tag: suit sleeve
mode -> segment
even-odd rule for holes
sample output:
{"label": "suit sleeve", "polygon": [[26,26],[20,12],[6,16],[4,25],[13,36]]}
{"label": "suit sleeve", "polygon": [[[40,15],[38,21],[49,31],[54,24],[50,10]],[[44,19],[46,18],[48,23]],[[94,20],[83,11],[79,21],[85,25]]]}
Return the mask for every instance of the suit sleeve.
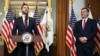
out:
{"label": "suit sleeve", "polygon": [[87,38],[87,40],[93,39],[97,33],[97,22],[95,21],[93,21],[93,24],[91,28],[93,28],[90,30],[93,30],[89,33],[90,34],[86,36]]}
{"label": "suit sleeve", "polygon": [[12,35],[16,35],[17,28],[18,28],[17,24],[17,20],[15,20],[15,22],[13,26],[12,33]]}

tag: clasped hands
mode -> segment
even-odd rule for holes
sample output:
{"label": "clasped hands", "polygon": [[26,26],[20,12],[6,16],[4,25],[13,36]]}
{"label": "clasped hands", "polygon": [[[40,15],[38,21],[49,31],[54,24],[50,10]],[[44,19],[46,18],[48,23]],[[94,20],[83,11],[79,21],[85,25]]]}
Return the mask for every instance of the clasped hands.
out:
{"label": "clasped hands", "polygon": [[85,37],[79,37],[79,41],[84,44],[85,43],[87,43],[87,38]]}

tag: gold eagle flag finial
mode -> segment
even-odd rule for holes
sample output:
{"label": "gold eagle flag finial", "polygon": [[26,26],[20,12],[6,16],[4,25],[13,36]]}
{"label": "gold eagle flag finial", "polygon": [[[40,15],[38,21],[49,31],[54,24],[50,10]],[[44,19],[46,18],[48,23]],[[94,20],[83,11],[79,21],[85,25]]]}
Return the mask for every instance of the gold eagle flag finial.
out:
{"label": "gold eagle flag finial", "polygon": [[72,3],[76,1],[74,0],[70,0],[71,4],[74,4]]}
{"label": "gold eagle flag finial", "polygon": [[9,6],[11,1],[9,0],[5,0],[5,7],[4,5],[5,16],[6,16]]}

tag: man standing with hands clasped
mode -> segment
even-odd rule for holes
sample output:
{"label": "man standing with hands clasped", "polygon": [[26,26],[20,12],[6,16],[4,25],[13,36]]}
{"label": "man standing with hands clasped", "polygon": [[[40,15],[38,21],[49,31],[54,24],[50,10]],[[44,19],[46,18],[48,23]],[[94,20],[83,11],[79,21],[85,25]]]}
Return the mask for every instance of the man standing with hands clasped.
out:
{"label": "man standing with hands clasped", "polygon": [[89,9],[87,8],[82,8],[81,10],[81,14],[82,20],[79,21],[75,23],[75,26],[73,30],[74,31],[74,35],[76,38],[76,46],[77,52],[77,56],[93,56],[94,40],[94,38],[97,32],[97,24],[95,20],[93,19],[88,18],[89,13]]}

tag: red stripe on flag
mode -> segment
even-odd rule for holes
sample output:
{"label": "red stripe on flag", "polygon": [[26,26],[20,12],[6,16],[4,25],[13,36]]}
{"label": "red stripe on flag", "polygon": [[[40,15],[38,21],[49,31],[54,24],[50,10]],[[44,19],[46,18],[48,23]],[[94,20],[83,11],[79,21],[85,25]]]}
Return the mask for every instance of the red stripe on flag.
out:
{"label": "red stripe on flag", "polygon": [[40,35],[42,35],[43,34],[42,27],[39,23],[39,25],[37,27]]}
{"label": "red stripe on flag", "polygon": [[[37,56],[39,53],[43,48],[43,40],[40,41],[35,43],[34,48],[35,46],[35,52]],[[41,25],[39,25],[41,24],[37,25],[37,29],[38,29],[40,35],[44,34],[43,33]],[[33,32],[33,34],[34,34],[34,33]]]}
{"label": "red stripe on flag", "polygon": [[[36,51],[35,50],[37,56],[39,53],[43,48],[43,41],[42,40],[39,42],[35,43],[35,47]],[[43,32],[42,29],[41,25],[38,25],[37,27],[40,35],[42,35]]]}
{"label": "red stripe on flag", "polygon": [[96,42],[95,43],[96,47],[98,51],[100,50],[100,46],[98,44],[100,43]]}
{"label": "red stripe on flag", "polygon": [[100,55],[100,26],[97,22],[97,28],[98,28],[96,36],[94,39],[95,43],[96,50],[97,50]]}
{"label": "red stripe on flag", "polygon": [[77,56],[76,45],[75,47],[76,41],[76,40],[74,36],[73,37],[73,32],[70,26],[68,25],[66,36],[66,43],[69,48],[70,48],[71,56]]}
{"label": "red stripe on flag", "polygon": [[[12,41],[12,37],[11,32],[12,29],[10,24],[8,23],[6,19],[4,19],[1,31],[1,33],[5,42],[8,49],[8,52],[11,53],[12,53],[12,52],[16,47],[16,43]],[[13,28],[13,23],[12,26]],[[11,23],[12,23],[12,22],[11,21]]]}

